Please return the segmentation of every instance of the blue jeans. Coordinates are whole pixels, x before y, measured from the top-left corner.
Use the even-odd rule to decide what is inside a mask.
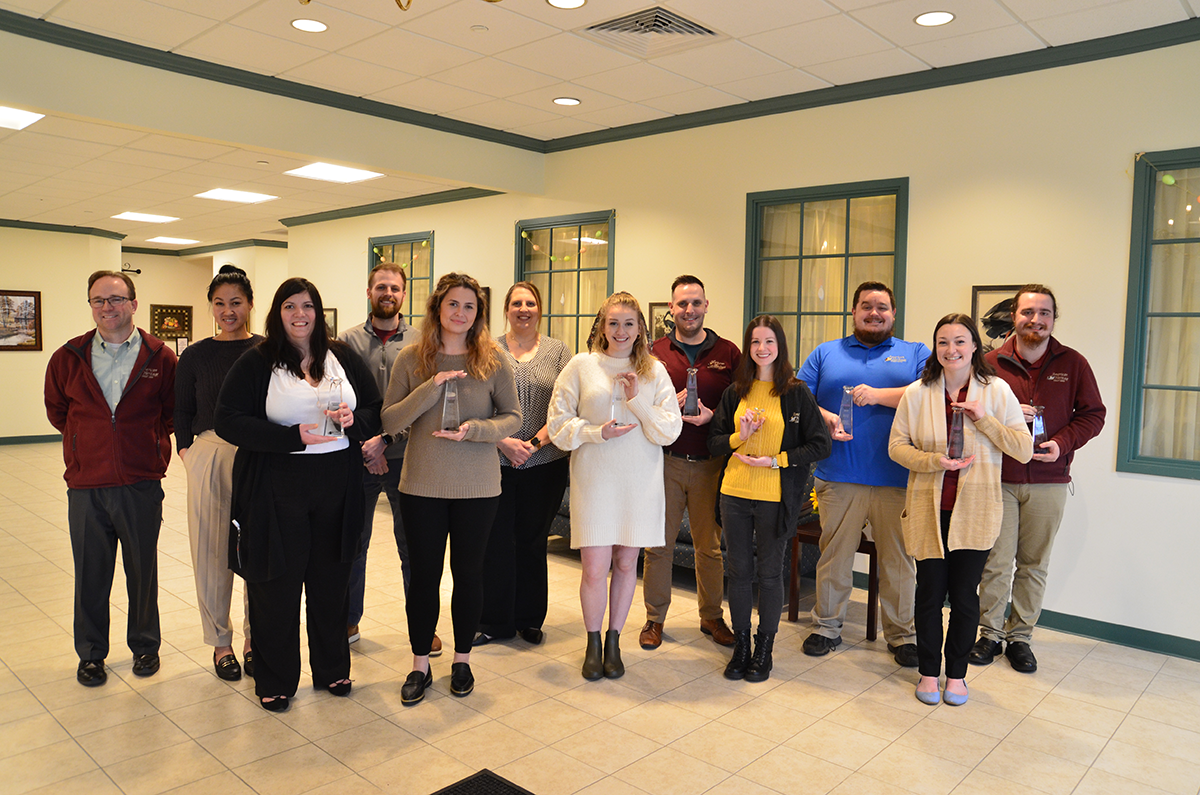
[[[349,586],[349,608],[347,624],[352,626],[358,624],[364,612],[364,603],[366,560],[372,534],[375,509],[380,493],[386,494],[391,509],[395,539],[400,560],[404,589],[407,595],[410,579],[410,567],[406,535],[399,505],[400,497],[398,486],[400,481],[403,458],[388,459],[388,472],[382,475],[375,475],[365,471],[363,476],[364,506],[364,524],[362,532],[360,552],[352,565]]]

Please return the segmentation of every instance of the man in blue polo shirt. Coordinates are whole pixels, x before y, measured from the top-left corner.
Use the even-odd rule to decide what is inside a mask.
[[[917,667],[917,655],[913,617],[916,567],[904,547],[900,524],[908,472],[889,458],[886,448],[897,405],[905,387],[918,378],[931,351],[924,343],[907,342],[893,337],[896,308],[892,290],[880,282],[864,282],[855,290],[852,306],[854,334],[819,345],[806,360],[799,373],[815,396],[834,440],[833,453],[817,465],[815,486],[822,529],[820,543],[821,555],[816,572],[816,603],[811,615],[815,628],[802,645],[805,655],[824,656],[839,645],[853,582],[853,560],[866,524],[878,551],[882,624],[888,648],[900,666]],[[845,386],[851,386],[854,404],[852,436],[843,429],[839,411]]]

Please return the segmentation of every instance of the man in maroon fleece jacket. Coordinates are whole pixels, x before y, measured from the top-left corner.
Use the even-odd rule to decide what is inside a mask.
[[[1085,357],[1051,337],[1058,314],[1054,295],[1045,285],[1031,284],[1019,288],[1013,303],[1013,332],[1001,347],[986,354],[985,358],[1012,388],[1035,435],[1034,459],[1025,465],[1005,455],[1002,465],[1002,489],[1004,508],[1001,533],[989,555],[980,586],[980,637],[968,657],[971,664],[990,664],[1005,643],[1004,652],[1014,670],[1032,674],[1038,665],[1029,643],[1041,611],[1052,544],[1061,521],[1067,495],[1074,452],[1102,430],[1106,413],[1094,375]],[[1046,440],[1040,441],[1034,409],[1040,409]],[[1011,588],[1011,608],[1007,621],[1004,616]]]
[[[104,662],[109,650],[109,599],[119,542],[123,559],[129,599],[127,641],[133,653],[133,674],[147,677],[158,671],[161,639],[158,608],[157,543],[162,517],[163,490],[161,484],[170,458],[176,355],[159,340],[133,326],[137,295],[131,278],[122,272],[98,271],[89,278],[88,298],[97,328],[66,343],[52,355],[46,374],[45,399],[49,422],[62,433],[68,495],[68,515],[75,574],[74,639],[80,661],[76,679],[85,686],[99,686],[107,680]]]

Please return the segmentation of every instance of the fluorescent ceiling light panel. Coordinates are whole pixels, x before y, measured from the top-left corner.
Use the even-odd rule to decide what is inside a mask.
[[[179,218],[175,217],[134,212],[125,212],[111,217],[115,219],[135,221],[149,223],[166,223],[179,220]]]
[[[277,196],[229,189],[215,189],[196,195],[194,197],[247,204],[256,203],[277,199]]]
[[[44,114],[40,114],[4,106],[0,106],[0,128],[5,128],[15,130],[22,130],[40,119],[44,118]]]
[[[366,170],[344,167],[321,162],[317,162],[306,166],[285,172],[285,174],[304,178],[345,184],[359,182],[384,176],[383,174]]]
[[[291,26],[296,29],[306,32],[310,32],[317,33],[327,31],[327,25],[317,20],[309,19],[296,19],[291,22]]]
[[[550,5],[556,8],[563,9],[574,9],[582,7],[585,4],[586,0],[546,0]]]
[[[189,239],[176,238],[161,236],[153,238],[149,238],[147,242],[168,244],[175,245],[185,245],[198,243],[200,241]]]

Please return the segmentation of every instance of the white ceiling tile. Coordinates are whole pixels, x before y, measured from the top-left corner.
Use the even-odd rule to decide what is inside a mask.
[[[511,132],[542,140],[550,140],[605,129],[602,125],[583,121],[577,118],[559,118],[523,127],[513,128]]]
[[[642,10],[654,4],[648,0],[594,0],[577,9],[557,9],[542,0],[529,0],[524,2],[514,3],[511,10],[524,16],[534,19],[562,30],[579,30],[590,25],[620,17],[633,12]]]
[[[202,162],[195,159],[160,153],[154,153],[127,148],[116,150],[105,155],[99,159],[124,164],[133,164],[174,171],[190,167]]]
[[[807,67],[806,71],[810,72],[818,77],[836,85],[843,85],[872,79],[925,70],[928,66],[899,49],[879,52]]]
[[[177,186],[184,191],[189,191],[189,196],[218,187],[223,187],[221,179],[210,175],[198,174],[187,171],[168,172],[157,177],[155,182],[164,186]]]
[[[172,191],[164,186],[147,186],[136,184],[129,187],[120,188],[103,195],[106,199],[126,203],[130,202],[145,203],[160,203],[178,197],[180,192],[178,189]]]
[[[222,180],[236,181],[240,182],[253,180],[262,174],[261,170],[246,166],[234,165],[213,161],[199,163],[189,167],[181,172],[218,178]]]
[[[36,163],[23,159],[17,160],[6,158],[0,158],[0,193],[12,190],[15,183],[23,180],[27,176],[39,179],[55,175],[63,171],[62,167],[55,163]]]
[[[321,4],[391,25],[402,25],[419,17],[454,3],[459,0],[420,0],[411,4],[410,8],[406,11],[401,10],[394,2],[381,2],[381,0],[320,0]]]
[[[716,85],[719,89],[747,100],[758,100],[794,94],[829,87],[829,83],[805,72],[793,69],[787,71]]]
[[[699,83],[643,62],[640,62],[629,66],[579,78],[575,82],[605,93],[633,102],[638,102],[650,98],[683,91],[688,91],[701,87]]]
[[[94,159],[78,166],[78,170],[107,175],[136,178],[140,181],[156,179],[165,176],[170,173],[161,169],[139,164],[124,163],[101,159]]]
[[[326,53],[322,50],[231,25],[222,25],[196,38],[177,50],[178,53],[219,63],[227,64],[273,76],[315,59]]]
[[[160,49],[170,50],[211,28],[215,24],[212,19],[142,0],[67,0],[48,17],[49,21],[122,39]]]
[[[234,150],[232,146],[161,134],[149,134],[129,144],[129,148],[169,154],[201,160],[210,159]]]
[[[1018,21],[1013,15],[994,0],[936,0],[936,9],[930,5],[930,0],[898,0],[890,3],[865,8],[852,12],[852,16],[880,35],[901,47],[1011,25]],[[917,16],[931,10],[949,11],[955,15],[955,19],[946,25],[931,27],[920,26],[914,21]]]
[[[495,100],[456,111],[447,115],[460,120],[504,130],[559,118],[556,114],[505,100]]]
[[[614,107],[585,113],[573,118],[595,123],[607,128],[617,127],[665,118],[671,115],[660,110],[635,103],[630,103]]]
[[[267,153],[244,149],[237,149],[210,160],[214,163],[237,166],[251,170],[245,173],[258,173],[264,178],[271,176],[281,176],[284,171],[295,169],[313,162],[313,158],[296,158],[274,153]],[[259,162],[264,160],[265,164]]]
[[[27,129],[40,134],[119,146],[124,145],[145,137],[145,132],[120,127],[48,115]]]
[[[443,114],[460,109],[492,100],[491,96],[453,86],[433,80],[423,78],[377,93],[369,98],[398,105],[403,107],[436,114]]]
[[[1127,0],[1091,10],[1056,16],[1029,23],[1030,27],[1050,44],[1054,46],[1158,26],[1187,19],[1187,15],[1179,4],[1173,0]]]
[[[491,58],[485,58],[443,71],[431,76],[436,80],[466,89],[480,92],[496,97],[505,97],[553,84],[557,82],[553,77]]]
[[[673,10],[694,21],[736,38],[740,38],[775,28],[793,25],[837,13],[837,9],[822,0],[753,0],[752,9],[740,2],[715,2],[711,0],[672,0],[667,4]]]
[[[550,37],[560,32],[558,29],[513,12],[500,5],[469,0],[460,1],[402,24],[405,30],[476,52],[488,55]],[[471,30],[483,26],[486,30]]]
[[[228,20],[230,24],[326,51],[336,51],[354,44],[389,28],[386,24],[342,11],[325,4],[311,4],[303,7],[293,2],[269,2],[259,4]],[[291,25],[292,21],[300,18],[314,19],[328,25],[327,30],[317,33],[301,31]]]
[[[710,87],[705,86],[691,91],[667,95],[661,97],[644,100],[644,104],[672,114],[677,115],[744,103],[741,98]]]
[[[248,5],[263,4],[273,2],[273,0],[204,0],[200,2],[193,0],[152,0],[155,4],[198,14],[214,20],[224,21],[246,10]]]
[[[77,167],[93,158],[68,154],[58,151],[21,147],[5,143],[5,153],[7,157],[35,165],[44,165],[56,167],[62,169]]]
[[[86,186],[84,190],[80,191],[81,195],[88,193],[107,193],[117,189],[129,187],[143,181],[140,176],[126,173],[106,174],[80,168],[61,171],[54,177],[67,180],[79,185]],[[0,185],[4,181],[0,180]]]
[[[1187,0],[1192,13],[1196,15],[1200,15],[1200,0]]]
[[[588,111],[624,104],[625,101],[574,83],[558,83],[553,85],[509,97],[510,101],[547,111],[560,115],[574,117]],[[553,100],[559,97],[572,97],[581,101],[577,106],[561,106],[553,104]]]
[[[31,15],[40,17],[51,10],[54,6],[58,5],[61,0],[10,0],[6,2],[0,2],[0,8],[27,15]]]
[[[480,54],[399,29],[392,29],[365,41],[354,49],[353,56],[362,60],[409,73],[425,76],[464,64],[480,58]]]
[[[563,33],[533,43],[507,50],[496,55],[498,59],[567,80],[636,63],[637,59],[571,33]]]
[[[1044,48],[1044,44],[1023,25],[1010,26],[906,47],[907,52],[937,68],[979,60],[1035,50]]]
[[[889,50],[894,46],[852,18],[844,15],[836,15],[782,29],[747,37],[746,43],[794,66],[802,66]]]
[[[65,138],[31,132],[34,128],[30,127],[8,140],[5,144],[24,149],[68,155],[86,158],[95,158],[118,148],[109,144]]]
[[[1121,1],[1119,0],[1055,0],[1051,2],[1044,0],[1004,0],[1006,6],[1015,14],[1023,20],[1035,20],[1043,18],[1093,9]]]
[[[649,63],[708,85],[783,71],[789,69],[789,64],[768,55],[739,41],[727,40],[653,59]]]
[[[832,5],[843,11],[851,11],[871,6],[880,5],[894,1],[892,0],[826,0]],[[1045,0],[1034,0],[1037,2],[1045,2]]]
[[[330,54],[285,72],[281,77],[318,86],[352,96],[365,96],[413,80],[416,76],[397,70],[336,54]]]
[[[42,179],[43,175],[11,172],[4,169],[3,164],[0,164],[0,196],[28,186]]]

